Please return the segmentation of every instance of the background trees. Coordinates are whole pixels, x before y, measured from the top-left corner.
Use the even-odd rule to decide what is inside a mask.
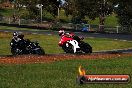
[[[82,18],[83,19],[87,18],[93,20],[98,17],[100,21],[99,22],[100,31],[103,31],[103,27],[105,20],[106,16],[107,16],[113,13],[117,14],[118,19],[119,17],[119,22],[121,26],[122,26],[127,30],[131,28],[132,24],[132,4],[131,0],[96,0],[65,0],[65,2],[62,6],[62,1],[60,0],[1,0],[0,4],[1,3],[7,1],[14,3],[14,11],[18,16],[23,18],[23,17],[31,19],[39,19],[40,17],[40,9],[35,5],[39,5],[42,4],[43,6],[43,11],[46,12],[50,13],[54,18],[56,18],[58,14],[58,10],[60,7],[64,9],[67,16],[70,15],[72,16],[72,22],[77,23],[82,22]]]
[[[72,14],[74,18],[77,18],[81,20],[82,19],[86,17],[88,17],[88,18],[93,20],[97,17],[99,17],[100,23],[99,22],[100,28],[100,30],[104,31],[103,30],[104,27],[103,27],[105,19],[105,15],[106,16],[112,13],[113,9],[112,11],[112,3],[108,1],[102,0],[66,0],[66,2],[65,9],[67,14]]]
[[[116,16],[119,18],[119,22],[121,26],[126,27],[126,30],[130,29],[132,25],[132,4],[131,0],[126,0],[128,1],[124,0],[66,0],[66,2],[65,9],[67,14],[72,14],[74,18],[80,18],[80,20],[86,16],[91,19],[96,19],[94,18],[99,17],[100,23],[99,21],[100,28],[103,32],[103,26],[105,21],[105,17],[109,15],[113,12],[118,15]]]
[[[58,0],[60,1],[54,0],[13,0],[12,3],[14,3],[14,9],[18,11],[18,12],[22,12],[18,15],[21,16],[19,15],[24,15],[26,13],[27,17],[33,19],[35,18],[36,19],[40,18],[40,8],[37,7],[41,5],[42,5],[43,10],[45,10],[45,11],[50,13],[55,17],[57,15],[57,11],[60,3],[62,1]],[[22,13],[23,8],[25,11],[27,11]]]
[[[113,0],[112,3],[113,1],[113,5],[117,5],[117,7],[113,8],[116,10],[114,10],[117,15],[118,19],[119,17],[119,23],[122,24],[120,25],[124,27],[124,30],[128,31],[132,31],[132,4],[131,0],[126,0],[128,1],[124,0]]]

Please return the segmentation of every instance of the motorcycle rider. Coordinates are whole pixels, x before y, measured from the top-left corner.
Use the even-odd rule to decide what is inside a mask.
[[[58,45],[61,46],[67,41],[69,40],[73,40],[72,36],[68,33],[64,33],[66,32],[64,30],[60,30],[59,32],[59,36],[61,36],[61,38]]]
[[[60,40],[58,45],[61,46],[67,41],[70,40],[75,40],[79,42],[81,41],[79,40],[85,39],[83,37],[79,37],[75,35],[75,34],[71,32],[72,33],[65,33],[65,31],[64,30],[60,30],[59,32],[59,36],[61,36],[61,40]]]
[[[14,32],[13,35],[12,41],[17,43],[21,40],[22,41],[24,41],[23,37],[24,39],[24,35],[17,33],[19,32]]]
[[[18,38],[19,33],[18,35],[18,32],[14,32],[13,35],[13,37],[10,44],[12,46],[10,47],[15,47],[16,43],[19,43],[17,42],[21,39]]]
[[[25,47],[25,40],[23,39],[24,37],[24,35],[17,33],[19,32],[14,32],[13,35],[13,37],[10,44],[11,48],[14,49],[19,48],[19,49],[24,51]]]
[[[14,41],[18,42],[19,41],[18,34],[19,36],[18,32],[14,32],[13,34],[13,38],[11,38],[15,40]]]

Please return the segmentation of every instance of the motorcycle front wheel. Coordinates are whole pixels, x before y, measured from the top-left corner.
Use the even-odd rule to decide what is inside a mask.
[[[62,49],[65,51],[63,52],[70,53],[74,53],[73,45],[69,43],[65,43],[62,47]]]
[[[44,49],[40,48],[36,50],[35,49],[33,54],[42,55],[46,54],[45,53]]]
[[[11,48],[11,51],[12,55],[22,55],[22,50],[18,49],[19,48],[13,49],[15,48]]]

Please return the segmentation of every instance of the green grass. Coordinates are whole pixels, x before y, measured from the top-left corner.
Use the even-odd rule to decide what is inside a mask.
[[[128,48],[132,48],[132,42],[130,41],[126,41],[114,40],[110,39],[94,38],[87,38],[83,40],[88,43],[93,47],[93,51],[106,50],[119,49]],[[44,48],[46,53],[63,53],[63,50],[58,45],[59,40],[60,40],[59,36],[53,35],[38,35],[24,34],[26,39],[31,39],[29,40],[33,41],[37,40],[40,44],[40,47],[41,45],[43,49]],[[10,42],[12,38],[12,34],[10,33],[0,33],[0,55],[8,55],[12,54],[10,52]]]
[[[87,38],[83,41],[85,41],[89,43],[93,46],[93,50],[95,51],[106,50],[118,49],[131,48],[132,48],[132,41],[128,41],[116,40],[104,38]]]
[[[118,19],[116,16],[117,15],[109,15],[111,16],[107,16],[105,21],[105,25],[109,27],[114,27],[119,26]]]
[[[13,65],[0,65],[0,88],[131,88],[132,86],[132,84],[131,83],[125,84],[92,84],[80,85],[76,84],[76,78],[78,74],[78,69],[79,65],[81,65],[86,69],[86,73],[89,74],[130,74],[128,75],[132,76],[132,68],[131,70],[132,64],[132,57],[123,57],[121,58],[115,58],[104,60],[106,59],[90,60],[78,60],[80,59],[72,60],[67,60],[50,63],[33,64]]]
[[[105,21],[105,26],[108,27],[115,27],[119,25],[118,20],[118,19],[115,14],[113,14],[109,16],[106,16]],[[96,20],[90,20],[89,23],[90,24],[94,25],[92,24],[96,25],[99,25],[99,18],[94,19]]]
[[[9,17],[13,15],[14,11],[13,9],[0,9],[0,14],[6,17]]]

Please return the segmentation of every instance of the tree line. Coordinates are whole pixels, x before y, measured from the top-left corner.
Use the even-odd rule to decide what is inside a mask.
[[[29,15],[31,19],[32,18],[39,18],[40,15],[38,15],[39,13],[39,11],[36,5],[41,4],[43,5],[43,9],[48,12],[52,14],[55,18],[58,14],[58,8],[63,8],[65,11],[65,16],[72,15],[72,19],[75,21],[80,21],[86,17],[93,20],[97,17],[99,17],[99,21],[100,29],[103,30],[105,19],[105,17],[112,14],[113,13],[117,14],[118,19],[119,17],[119,22],[121,26],[126,27],[128,28],[126,29],[130,29],[132,25],[132,4],[131,0],[98,0],[65,0],[65,4],[64,2],[62,6],[62,0],[1,0],[0,4],[1,3],[7,1],[14,3],[14,7],[18,12],[25,9],[22,7],[25,7],[26,9],[27,10],[19,15],[20,16],[23,14],[28,13],[25,15]]]

